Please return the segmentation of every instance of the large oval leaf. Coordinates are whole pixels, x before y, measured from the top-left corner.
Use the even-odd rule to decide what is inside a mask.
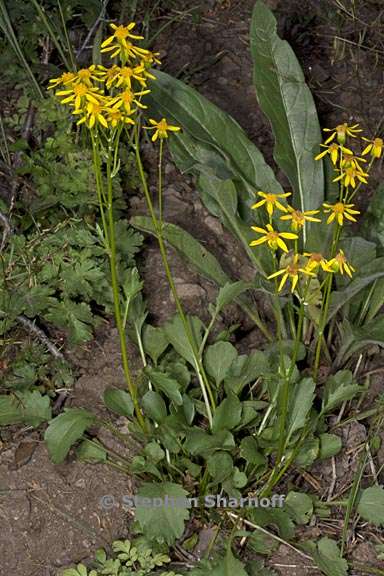
[[[301,67],[293,51],[287,42],[279,38],[276,29],[276,20],[272,12],[259,0],[254,7],[251,26],[251,50],[254,63],[254,80],[260,107],[271,122],[275,138],[274,156],[277,163],[288,176],[294,191],[294,205],[301,210],[315,209],[322,204],[324,197],[324,179],[322,163],[313,160],[321,141],[321,133],[316,110],[312,95],[305,81]]]

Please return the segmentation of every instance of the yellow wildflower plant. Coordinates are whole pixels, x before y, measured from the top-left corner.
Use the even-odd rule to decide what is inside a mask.
[[[362,139],[367,142],[369,143],[363,151],[361,155],[365,155],[370,153],[372,157],[379,159],[382,155],[383,148],[384,144],[384,142],[382,138],[375,138],[372,140],[366,139],[368,138],[363,137]]]
[[[324,143],[326,145],[328,144],[336,138],[337,142],[342,145],[344,145],[346,141],[347,136],[353,137],[357,137],[362,130],[358,128],[359,124],[355,124],[350,126],[346,123],[337,125],[335,128],[324,128],[323,131],[326,132],[331,132],[331,134]]]
[[[76,123],[79,125],[86,123],[89,128],[93,128],[97,122],[98,123],[105,128],[108,128],[108,123],[104,115],[106,111],[104,106],[98,102],[88,102],[85,113],[81,109],[74,113],[82,113],[84,114],[80,120]]]
[[[252,209],[257,209],[262,206],[265,205],[267,211],[270,217],[272,216],[275,208],[279,209],[280,211],[287,212],[287,208],[279,200],[290,196],[291,193],[278,194],[272,193],[268,193],[261,191],[256,192],[263,199],[256,203],[251,206]]]
[[[75,111],[79,110],[82,106],[86,106],[88,102],[92,102],[97,105],[101,100],[103,96],[102,95],[97,87],[90,86],[86,84],[81,82],[82,83],[75,84],[67,89],[57,91],[56,95],[61,97],[64,96],[63,100],[61,100],[61,104],[73,104]]]
[[[273,250],[277,250],[279,248],[285,252],[288,253],[288,248],[284,240],[298,240],[298,235],[293,233],[287,232],[281,232],[274,230],[271,224],[267,224],[265,229],[260,227],[252,226],[251,229],[263,235],[259,238],[250,242],[250,246],[255,246],[267,243],[269,247]]]
[[[334,204],[323,203],[324,213],[330,213],[330,214],[327,220],[327,224],[331,224],[335,219],[341,227],[344,223],[344,218],[354,222],[358,221],[354,217],[354,215],[360,214],[360,211],[353,209],[354,204],[346,204],[342,202],[338,202]]]
[[[311,272],[317,270],[321,267],[323,271],[328,271],[327,268],[328,262],[326,258],[320,253],[314,252],[304,252],[304,256],[308,258],[305,268]]]
[[[61,85],[65,86],[72,83],[76,80],[77,76],[74,72],[64,72],[60,77],[54,78],[49,80],[49,85],[48,90],[54,89]]]
[[[343,167],[341,170],[341,174],[333,180],[335,182],[342,181],[345,187],[352,186],[352,188],[356,188],[358,181],[367,184],[367,179],[369,175],[368,173],[362,172],[354,167],[350,166],[348,167]]]
[[[133,92],[130,90],[126,89],[110,101],[110,106],[114,108],[118,109],[122,107],[128,115],[134,111],[132,107],[133,104],[142,109],[148,108],[138,100],[137,97],[140,96],[140,97],[150,92],[149,90],[145,90],[138,92]]]
[[[343,169],[352,168],[357,169],[355,170],[361,173],[359,174],[364,174],[364,169],[360,166],[360,162],[362,162],[366,163],[366,159],[360,157],[356,155],[353,152],[349,153],[349,152],[345,154],[341,160],[340,165]]]
[[[101,52],[112,52],[110,56],[113,58],[118,55],[122,55],[124,60],[133,56],[131,55],[136,55],[141,52],[144,53],[148,53],[148,50],[140,49],[137,47],[133,47],[132,43],[127,39],[129,38],[135,40],[142,40],[145,38],[140,35],[133,35],[131,32],[136,25],[133,21],[126,26],[113,24],[109,24],[114,33],[101,43]],[[132,52],[132,48],[136,48],[138,52]]]
[[[328,272],[344,274],[344,271],[351,279],[352,273],[356,271],[354,267],[348,262],[346,257],[342,249],[340,249],[336,256],[327,262],[326,271]]]
[[[322,144],[319,146],[327,148],[315,157],[315,160],[320,160],[328,154],[330,157],[333,164],[336,165],[340,155],[340,158],[344,154],[353,154],[353,152],[347,148],[334,142],[330,145]]]
[[[321,212],[319,210],[315,210],[301,211],[290,206],[288,206],[288,214],[285,214],[279,218],[284,221],[291,221],[291,229],[295,232],[299,230],[304,226],[306,221],[311,222],[321,222],[321,219],[313,217]]]
[[[295,254],[292,258],[290,263],[287,266],[268,276],[268,279],[272,279],[282,275],[281,281],[278,288],[279,293],[283,288],[289,278],[291,282],[291,292],[294,292],[298,282],[300,274],[313,277],[317,275],[306,267],[302,267],[300,264],[299,259],[300,258],[299,254]]]
[[[168,138],[168,132],[176,132],[181,130],[180,127],[168,124],[166,119],[162,118],[159,122],[153,119],[149,119],[150,126],[144,127],[145,129],[150,130],[156,130],[151,138],[154,143],[159,137],[161,139]]]

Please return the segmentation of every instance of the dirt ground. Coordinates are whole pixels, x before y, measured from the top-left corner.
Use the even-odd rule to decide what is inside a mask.
[[[63,465],[55,466],[50,462],[40,433],[27,430],[8,430],[0,434],[0,576],[54,576],[60,567],[85,559],[99,546],[107,546],[114,539],[127,536],[130,516],[117,505],[110,510],[100,508],[100,497],[111,494],[118,503],[122,495],[133,493],[132,480],[112,469],[77,462],[73,453]],[[383,57],[373,49],[376,39],[368,24],[365,39],[371,49],[358,49],[349,43],[355,41],[362,22],[333,20],[333,0],[269,0],[268,4],[275,9],[280,31],[296,51],[316,100],[323,126],[333,126],[342,121],[359,122],[372,137],[383,123]],[[251,75],[248,34],[253,0],[208,0],[202,5],[198,24],[189,17],[174,25],[158,37],[155,48],[161,52],[164,70],[188,81],[215,103],[234,116],[273,166],[270,127],[257,106]],[[165,217],[190,231],[217,255],[234,277],[251,277],[252,273],[246,260],[217,220],[207,213],[190,179],[180,176],[170,162],[166,166],[165,197]],[[85,406],[102,411],[101,395],[106,386],[123,384],[119,366],[118,339],[114,330],[106,324],[97,340],[70,355],[78,369],[78,379],[66,402],[66,406]],[[318,466],[304,482],[323,496],[332,488],[334,494],[343,492],[357,463],[350,455],[366,436],[365,427],[361,424],[341,431],[347,454]],[[152,323],[161,323],[174,313],[174,307],[155,243],[148,239],[140,265],[145,284],[145,291]],[[174,255],[170,254],[178,289],[188,311],[206,318],[208,303],[214,300],[216,292],[214,285],[202,279]],[[320,573],[293,551],[282,545],[268,562],[280,575],[316,576]],[[238,346],[245,349],[255,347],[259,337],[236,307],[228,311],[223,323],[240,323],[242,328]],[[349,545],[359,562],[374,561],[373,551],[363,539],[360,526],[356,526]],[[340,521],[334,519],[311,528],[311,535],[336,535],[340,529]],[[363,24],[380,16],[379,2],[366,2]],[[145,212],[143,199],[136,195],[131,198],[131,215]],[[146,154],[149,172],[156,169],[155,159],[149,149]],[[377,394],[383,391],[383,379],[378,375]],[[344,33],[348,42],[336,42],[334,37]],[[376,172],[375,182],[381,181],[382,166]],[[384,21],[379,19],[380,35],[384,28]]]

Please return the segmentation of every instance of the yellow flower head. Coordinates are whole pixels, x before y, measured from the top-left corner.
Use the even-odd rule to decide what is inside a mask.
[[[91,65],[90,67],[81,69],[75,74],[77,82],[83,83],[89,86],[92,86],[92,81],[100,81],[103,74],[102,70],[96,67],[96,65]]]
[[[135,111],[132,107],[133,104],[142,109],[146,109],[148,107],[143,104],[137,98],[149,93],[151,91],[147,90],[137,92],[133,92],[129,89],[125,89],[125,90],[112,99],[110,103],[110,106],[117,109],[122,107],[128,115],[129,115]]]
[[[49,84],[48,90],[53,89],[61,85],[65,86],[75,81],[76,79],[76,74],[72,72],[64,72],[60,77],[48,80],[50,85]]]
[[[85,115],[76,123],[79,125],[85,122],[89,128],[93,128],[97,122],[105,128],[108,128],[108,123],[103,114],[105,112],[105,108],[98,102],[91,102],[91,101],[87,103]],[[79,110],[75,113],[82,113],[82,110]]]
[[[120,109],[113,108],[109,108],[105,111],[107,111],[107,121],[110,126],[114,128],[120,124],[129,124],[134,125],[135,123],[133,119],[129,116],[123,113]]]
[[[313,272],[306,267],[302,268],[299,263],[299,255],[295,254],[288,265],[282,269],[268,276],[268,280],[280,276],[282,276],[278,291],[282,290],[288,278],[291,280],[291,293],[295,290],[297,283],[299,279],[299,274],[303,274],[309,276],[316,276]]]
[[[342,153],[346,153],[353,154],[352,151],[337,143],[334,142],[328,146],[329,145],[323,144],[319,145],[326,149],[315,157],[315,160],[319,160],[329,153],[331,160],[334,165],[336,164],[339,157]]]
[[[135,79],[141,86],[146,87],[146,79],[143,75],[145,70],[143,65],[138,66],[134,67],[125,66],[121,68],[119,73],[116,79],[116,87],[123,85],[129,89],[132,89],[132,84]]]
[[[294,240],[298,239],[297,234],[292,233],[275,231],[271,224],[267,224],[265,229],[258,227],[254,226],[250,227],[255,231],[263,235],[263,236],[251,242],[249,246],[254,246],[259,245],[266,242],[272,250],[282,249],[284,252],[288,252],[288,249],[284,239],[290,240]]]
[[[154,143],[159,137],[161,139],[168,138],[168,132],[176,132],[181,130],[180,127],[168,124],[165,118],[163,118],[158,122],[153,119],[149,119],[149,123],[153,126],[147,127],[144,128],[150,130],[156,130],[151,138]]]
[[[358,172],[360,172],[360,174],[364,174],[364,171],[360,165],[360,162],[366,162],[366,160],[358,156],[353,154],[353,152],[349,153],[346,153],[342,160],[341,165],[341,166],[344,170],[348,168],[353,168]]]
[[[342,145],[345,145],[347,135],[353,137],[357,137],[358,132],[359,133],[363,131],[358,128],[359,124],[357,124],[350,126],[346,123],[337,125],[335,128],[330,129],[328,128],[324,128],[323,131],[333,133],[329,137],[324,143],[326,146],[330,142],[336,138],[337,142]]]
[[[336,219],[337,222],[341,227],[344,223],[344,218],[345,218],[351,221],[356,222],[356,220],[353,215],[361,213],[353,208],[354,204],[345,204],[342,202],[338,202],[334,204],[323,203],[325,213],[331,212],[327,220],[328,225]]]
[[[362,168],[358,169],[352,166],[347,167],[343,167],[340,175],[333,180],[335,182],[344,180],[345,188],[351,185],[354,189],[357,185],[357,181],[367,184],[367,179],[369,175],[368,173],[364,173],[361,169]]]
[[[380,158],[382,154],[384,143],[382,138],[375,138],[372,140],[363,137],[363,141],[364,140],[369,143],[365,149],[363,150],[362,155],[367,155],[365,154],[371,153],[371,156],[375,158]]]
[[[64,98],[61,102],[61,104],[73,103],[74,105],[75,111],[79,110],[82,106],[88,102],[99,103],[103,96],[99,93],[97,88],[89,86],[86,84],[80,82],[65,90],[60,90],[55,94],[59,96],[64,96]]]
[[[111,52],[110,57],[113,58],[119,54],[123,61],[133,58],[141,57],[149,53],[148,50],[134,46],[129,39],[142,40],[143,36],[131,34],[131,30],[135,27],[135,23],[132,22],[126,26],[112,24],[110,25],[114,32],[101,45],[101,52]]]
[[[315,222],[321,222],[320,218],[314,218],[313,216],[321,211],[317,210],[303,211],[297,210],[289,206],[288,208],[289,214],[286,214],[280,217],[280,219],[286,221],[291,220],[291,226],[292,230],[297,231],[304,226],[306,221]]]
[[[338,253],[335,257],[328,261],[326,269],[327,272],[344,274],[344,270],[348,276],[352,278],[352,273],[355,272],[355,268],[348,262],[343,250],[340,249]]]
[[[258,191],[258,195],[262,197],[263,199],[251,206],[252,209],[256,209],[264,205],[266,208],[269,215],[272,216],[274,211],[275,207],[283,212],[287,212],[287,208],[279,202],[279,199],[285,198],[291,195],[291,193],[279,194],[270,193],[266,193],[262,191]]]
[[[311,272],[311,271],[316,270],[320,267],[325,271],[327,271],[327,261],[325,257],[320,253],[310,252],[305,252],[304,254],[308,259],[305,268]]]

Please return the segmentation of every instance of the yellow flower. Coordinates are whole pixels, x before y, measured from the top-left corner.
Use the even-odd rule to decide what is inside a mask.
[[[258,195],[262,197],[263,199],[251,206],[252,209],[256,209],[264,205],[266,206],[267,211],[270,216],[272,216],[275,207],[283,212],[287,212],[287,208],[279,202],[279,199],[288,197],[292,193],[278,194],[270,193],[266,193],[262,191],[258,191]]]
[[[108,89],[112,86],[119,76],[121,70],[120,66],[119,66],[115,64],[108,68],[107,68],[101,65],[99,65],[99,69],[101,73],[100,77],[105,83]]]
[[[53,89],[60,85],[67,85],[71,83],[76,80],[76,74],[72,72],[66,72],[61,75],[61,76],[57,78],[51,79],[49,81],[50,87],[49,85],[48,90]]]
[[[380,158],[382,154],[384,143],[382,138],[375,138],[372,140],[363,137],[363,141],[364,140],[369,143],[367,147],[363,150],[362,155],[365,155],[369,153],[375,158]]]
[[[288,278],[291,280],[291,292],[294,291],[298,281],[300,273],[306,275],[314,277],[315,275],[310,269],[300,267],[299,261],[299,255],[295,254],[290,263],[284,268],[268,276],[268,280],[282,275],[282,279],[278,288],[278,292],[282,290]]]
[[[130,90],[126,89],[110,101],[110,106],[117,109],[122,107],[128,115],[135,111],[132,108],[132,104],[136,104],[140,108],[144,109],[148,108],[135,97],[144,95],[149,93],[151,91],[147,90],[137,92],[133,92]]]
[[[85,115],[76,123],[80,125],[85,122],[90,129],[94,127],[96,123],[100,123],[103,127],[108,128],[108,123],[104,116],[103,117],[103,112],[105,112],[105,108],[100,103],[91,101],[87,103]],[[83,113],[82,109],[74,113]]]
[[[154,143],[158,139],[168,138],[168,131],[175,132],[182,130],[180,127],[168,124],[165,118],[163,118],[158,122],[152,119],[149,119],[149,123],[153,126],[147,127],[144,128],[150,130],[154,129],[155,131],[151,139]]]
[[[285,232],[281,232],[275,231],[271,225],[267,224],[265,229],[258,227],[254,226],[250,227],[255,231],[263,235],[260,239],[254,240],[250,243],[250,246],[254,246],[259,245],[266,242],[271,249],[276,250],[280,247],[284,252],[288,252],[287,246],[283,239],[294,240],[298,239],[297,234]]]
[[[148,50],[135,46],[127,39],[129,38],[137,40],[142,40],[144,36],[135,35],[130,32],[135,27],[135,23],[132,22],[126,26],[117,26],[114,24],[110,25],[114,32],[111,36],[106,39],[101,45],[101,52],[111,52],[110,56],[113,58],[121,53],[122,58],[125,59],[141,57],[149,53]]]
[[[358,133],[362,132],[362,130],[358,128],[359,124],[357,124],[350,126],[346,123],[337,125],[335,128],[330,129],[328,128],[324,128],[323,131],[328,132],[332,132],[331,136],[323,143],[326,145],[334,139],[336,138],[339,144],[344,145],[346,138],[347,134],[352,137],[356,137]]]
[[[88,102],[92,102],[96,104],[101,100],[102,96],[98,93],[98,89],[94,87],[89,86],[83,83],[74,84],[71,88],[64,90],[56,91],[56,95],[65,97],[61,102],[61,104],[74,103],[75,111],[79,110],[82,105]]]
[[[304,256],[308,257],[308,260],[306,264],[305,268],[310,271],[317,270],[320,266],[324,271],[328,271],[327,268],[327,261],[325,257],[320,253],[310,252],[306,252],[305,251]]]
[[[291,226],[292,230],[297,231],[304,226],[306,221],[315,222],[322,222],[319,218],[312,217],[320,212],[320,210],[300,211],[295,209],[288,205],[289,214],[286,214],[280,217],[280,219],[286,221],[291,220]]]
[[[362,162],[366,163],[366,160],[355,155],[354,155],[352,151],[351,153],[346,153],[342,160],[341,165],[341,167],[345,169],[348,168],[353,168],[355,169],[362,174],[364,174],[364,170],[362,168],[359,163]]]
[[[116,77],[116,87],[123,85],[127,87],[130,91],[132,89],[132,85],[133,79],[137,80],[144,88],[146,85],[146,79],[142,74],[144,73],[145,69],[143,65],[138,66],[134,67],[125,66],[120,69],[119,73]]]
[[[127,115],[122,113],[121,109],[115,109],[117,108],[113,109],[107,109],[107,121],[110,126],[114,128],[118,125],[118,124],[123,123],[134,125],[135,124],[134,120]]]
[[[370,175],[367,173],[365,173],[352,166],[342,169],[341,173],[338,177],[333,180],[335,182],[344,179],[344,184],[347,188],[350,184],[354,189],[357,183],[356,180],[367,184],[367,180],[366,178]]]
[[[89,86],[92,86],[92,81],[99,81],[101,80],[100,76],[104,73],[94,65],[89,66],[91,67],[80,69],[76,74],[76,81],[83,83]]]
[[[331,272],[339,272],[343,275],[345,271],[348,276],[352,278],[352,273],[356,271],[354,267],[348,262],[342,249],[340,249],[338,253],[335,257],[328,261],[326,271]]]
[[[149,68],[154,64],[156,64],[161,65],[161,61],[157,58],[160,54],[160,52],[152,52],[148,51],[148,53],[143,55],[142,55],[141,59],[142,63],[145,67],[145,68]],[[156,77],[152,76],[148,73],[149,78],[150,77],[154,78]]]
[[[337,222],[341,227],[344,223],[344,217],[350,221],[357,222],[353,215],[361,213],[356,210],[352,209],[355,204],[345,204],[342,202],[338,202],[332,205],[325,203],[323,205],[325,209],[324,212],[327,213],[331,212],[331,213],[327,220],[328,225],[336,219]]]
[[[352,154],[354,153],[350,150],[341,145],[334,142],[328,146],[324,144],[319,145],[326,148],[326,149],[315,157],[315,160],[319,160],[328,154],[330,155],[332,163],[335,165],[337,162],[340,153],[341,156],[343,152],[344,153],[348,153]]]

